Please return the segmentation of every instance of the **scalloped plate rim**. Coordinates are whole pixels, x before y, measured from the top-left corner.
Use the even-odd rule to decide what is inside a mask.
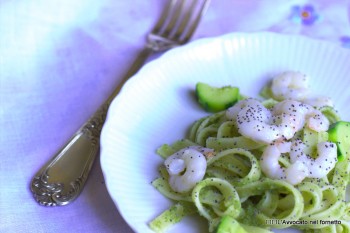
[[[153,69],[163,61],[169,59],[174,59],[174,57],[180,56],[184,53],[186,53],[194,48],[199,47],[214,41],[220,41],[231,40],[239,38],[254,37],[258,38],[263,37],[275,38],[277,40],[299,40],[306,43],[319,43],[321,47],[328,47],[333,50],[337,50],[338,53],[343,53],[350,54],[348,50],[340,47],[328,41],[318,40],[298,35],[286,35],[269,32],[258,32],[254,33],[231,33],[223,35],[223,36],[199,39],[181,47],[170,50],[155,60],[147,64],[133,77],[124,85],[120,93],[112,102],[107,115],[106,123],[102,130],[101,139],[101,157],[100,157],[103,176],[105,177],[107,189],[113,201],[120,213],[133,230],[137,231],[141,229],[137,226],[134,225],[130,219],[126,219],[125,213],[123,211],[123,207],[118,198],[119,194],[115,194],[115,191],[111,185],[110,181],[111,177],[111,169],[108,165],[110,157],[106,155],[105,150],[107,146],[106,140],[109,132],[110,122],[114,121],[113,115],[114,109],[118,108],[123,102],[128,93],[143,79],[147,78],[145,74],[145,70]]]

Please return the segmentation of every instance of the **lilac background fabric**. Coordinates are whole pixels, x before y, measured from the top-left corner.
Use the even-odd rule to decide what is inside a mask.
[[[0,2],[0,193],[0,232],[121,232],[125,233],[132,232],[119,214],[106,189],[98,157],[95,163],[92,172],[80,197],[70,205],[62,207],[48,208],[40,206],[33,200],[29,185],[34,174],[70,137],[88,118],[108,96],[116,86],[145,42],[145,36],[155,23],[167,1],[163,0],[137,0],[133,1],[93,0],[34,0],[30,1],[10,0]],[[350,26],[347,9],[349,2],[344,0],[329,1],[325,0],[303,1],[299,0],[283,1],[264,0],[258,1],[251,0],[221,1],[213,0],[193,39],[217,36],[232,32],[272,31],[285,34],[299,34],[328,41],[350,49]]]

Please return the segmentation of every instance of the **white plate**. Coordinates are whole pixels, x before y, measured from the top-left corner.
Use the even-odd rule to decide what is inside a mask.
[[[102,132],[101,145],[101,162],[108,190],[113,200],[123,217],[136,232],[151,232],[147,224],[154,218],[171,205],[170,201],[165,198],[151,186],[150,182],[158,176],[157,168],[163,160],[155,153],[156,148],[165,143],[171,143],[178,139],[185,137],[190,125],[197,119],[207,114],[198,105],[193,94],[196,82],[202,81],[217,86],[231,85],[238,86],[242,93],[252,96],[256,96],[264,84],[274,75],[287,70],[298,70],[311,76],[313,92],[331,96],[344,119],[350,120],[350,113],[348,105],[350,101],[350,64],[350,52],[335,45],[302,37],[281,35],[270,33],[257,33],[251,34],[235,33],[216,38],[203,39],[170,51],[158,59],[148,64],[123,87],[122,91],[112,104],[109,110],[107,120]],[[207,224],[200,218],[187,218],[173,228],[169,232],[207,232]],[[289,229],[282,232],[293,232]]]

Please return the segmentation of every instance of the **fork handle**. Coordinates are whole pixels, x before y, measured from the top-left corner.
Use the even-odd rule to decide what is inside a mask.
[[[99,151],[101,130],[106,118],[107,112],[111,102],[119,92],[124,83],[140,69],[147,59],[153,52],[152,48],[145,47],[139,54],[126,74],[120,83],[104,103],[78,130],[66,144],[59,150],[57,154],[42,167],[35,175],[31,183],[31,190],[35,199],[39,204],[47,206],[65,205],[70,203],[79,196],[86,181],[94,161]]]

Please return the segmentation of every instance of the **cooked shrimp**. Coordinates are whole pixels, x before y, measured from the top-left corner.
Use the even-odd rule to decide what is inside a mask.
[[[327,117],[323,115],[323,113],[318,110],[314,109],[313,109],[309,111],[306,116],[306,125],[311,129],[317,132],[326,131],[328,130],[330,123]]]
[[[279,161],[278,161],[282,153],[286,153],[290,151],[291,143],[289,142],[280,142],[282,143],[277,143],[267,146],[263,153],[261,159],[260,157],[260,162],[261,168],[265,175],[269,177],[269,178],[278,179],[285,179],[285,169],[280,166]]]
[[[284,179],[291,184],[295,185],[303,181],[306,177],[313,178],[323,178],[333,169],[337,160],[337,149],[335,144],[330,142],[322,142],[317,144],[317,148],[318,158],[312,158],[304,153],[304,148],[307,146],[299,139],[292,142],[277,142],[266,147],[260,160],[261,169],[267,177],[274,179]],[[282,168],[279,163],[279,159],[282,154],[289,152],[291,165],[287,168]]]
[[[290,152],[291,148],[291,142],[283,142],[281,143],[276,143],[269,146],[265,149],[261,158],[260,162],[262,170],[267,177],[274,179],[280,179],[285,180],[289,183],[294,185],[300,183],[308,174],[308,169],[303,162],[299,161],[295,161],[287,168],[282,168],[279,163],[279,159],[282,153],[286,153]]]
[[[307,166],[301,161],[296,161],[296,162],[292,164],[285,170],[286,180],[289,183],[293,185],[299,184],[301,182],[308,176],[309,172],[309,170]]]
[[[207,152],[212,151],[211,149],[196,147],[189,147],[181,150],[170,156],[166,159],[164,163],[169,174],[169,184],[172,189],[177,192],[185,192],[189,191],[194,187],[196,183],[202,180],[205,174],[207,164],[206,159],[204,153]]]
[[[307,76],[299,72],[291,71],[287,72],[285,72],[274,78],[272,82],[271,89],[273,96],[278,100],[292,99],[297,100],[302,100],[306,98],[309,92],[308,85],[308,80]]]
[[[311,159],[309,169],[310,172],[309,177],[317,178],[321,178],[327,175],[334,167],[337,161],[337,148],[335,144],[330,142],[322,142],[317,144],[317,150],[318,156],[315,160]]]
[[[226,111],[226,117],[236,123],[236,125],[240,134],[253,140],[262,143],[269,144],[273,142],[293,138],[296,132],[300,131],[305,125],[311,129],[319,132],[328,130],[330,122],[321,112],[310,105],[294,100],[285,100],[275,104],[271,110],[266,108],[257,100],[250,98],[239,102],[235,105]]]
[[[276,123],[276,118],[280,119],[280,124],[285,126],[285,128],[282,127],[282,132],[286,139],[291,139],[297,131],[301,130],[304,126],[306,124],[309,128],[314,130],[318,132],[323,131],[327,131],[329,127],[329,120],[318,110],[313,107],[313,106],[296,101],[292,100],[285,100],[276,104],[272,110]]]
[[[293,142],[291,147],[290,158],[291,162],[294,163],[298,161],[302,162],[308,169],[307,177],[314,178],[321,178],[327,175],[329,171],[333,169],[337,160],[337,148],[335,144],[330,142],[321,142],[317,144],[317,154],[318,154],[317,158],[312,158],[304,153],[304,148],[307,146],[299,139]]]
[[[291,100],[285,100],[278,103],[273,107],[272,111],[274,118],[274,123],[280,125],[281,131],[285,139],[291,139],[297,131],[301,130],[304,126],[305,122],[305,115],[309,110],[309,106],[308,106],[297,101]]]
[[[246,102],[250,104],[239,104],[245,107],[240,107],[240,112],[239,110],[237,115],[235,112],[236,118],[236,122],[238,126],[238,130],[242,135],[252,139],[252,140],[268,144],[282,137],[281,136],[280,131],[277,125],[271,124],[271,112],[266,108],[258,101],[253,99],[251,99]]]
[[[238,102],[234,105],[226,110],[226,115],[227,119],[232,120],[235,122],[239,113],[243,108],[248,107],[265,108],[262,104],[262,103],[255,99],[251,98],[247,98]],[[265,117],[260,119],[262,120],[265,120],[269,118],[270,117],[270,113],[265,111],[266,115],[262,115],[259,117]]]
[[[305,116],[309,107],[299,102],[291,100],[286,100],[276,104],[272,110],[272,111],[266,108],[257,100],[250,99],[246,101],[246,104],[240,102],[239,107],[233,108],[229,114],[233,113],[231,116],[235,117],[238,127],[239,132],[243,135],[255,141],[267,144],[285,139],[290,139],[294,136],[296,132],[303,128],[305,121]]]

